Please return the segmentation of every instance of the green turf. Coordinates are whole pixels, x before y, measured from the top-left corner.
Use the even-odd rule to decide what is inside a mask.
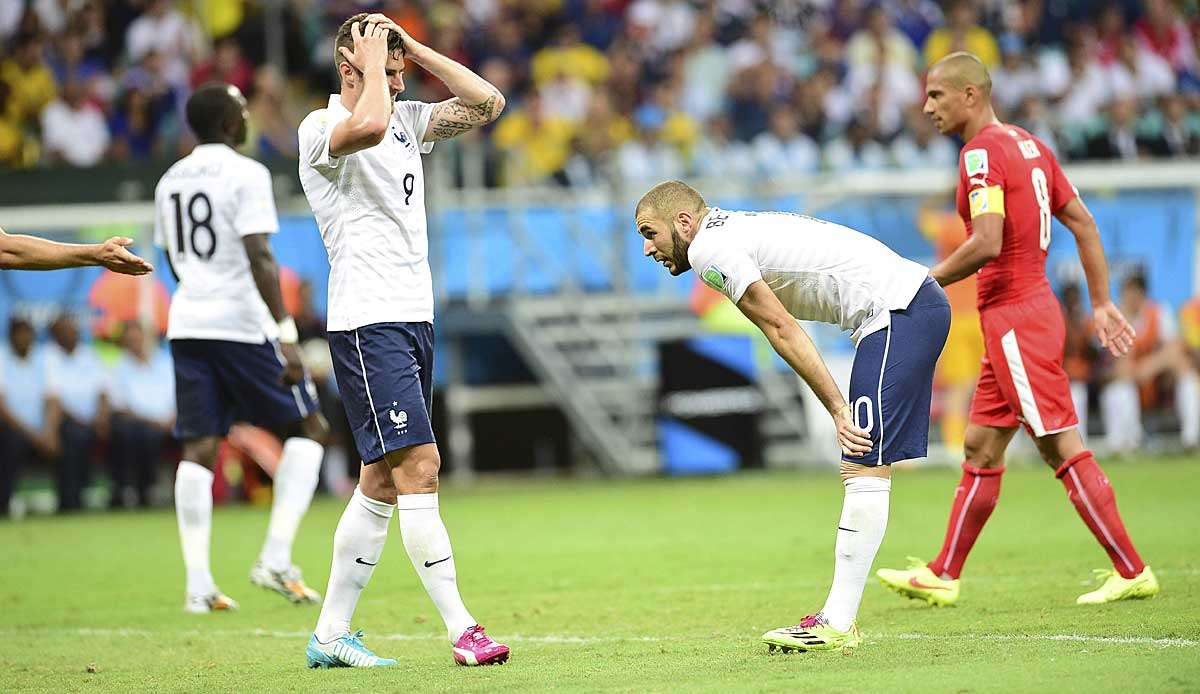
[[[214,573],[221,586],[243,604],[237,614],[190,616],[181,612],[183,576],[174,516],[168,512],[91,515],[0,523],[0,690],[83,691],[631,691],[1096,691],[1197,691],[1200,687],[1200,542],[1197,538],[1200,462],[1174,460],[1108,464],[1128,526],[1160,577],[1164,593],[1154,600],[1088,608],[1073,605],[1095,568],[1108,564],[1051,475],[1041,469],[1011,469],[1005,476],[1002,502],[970,560],[959,607],[935,610],[868,585],[860,618],[866,643],[852,654],[769,655],[757,637],[765,630],[791,623],[823,604],[842,489],[834,475],[770,473],[713,479],[620,481],[509,480],[443,489],[442,512],[452,535],[462,590],[474,614],[515,651],[504,667],[469,669],[454,666],[439,618],[418,583],[395,531],[356,615],[370,646],[402,663],[387,671],[308,671],[302,653],[318,609],[292,606],[246,581],[268,519],[263,508],[218,508],[214,522]],[[897,474],[889,528],[876,566],[902,566],[907,553],[931,558],[938,548],[957,474],[946,469]],[[344,504],[326,498],[315,504],[301,531],[295,556],[319,590],[326,584],[332,533]]]

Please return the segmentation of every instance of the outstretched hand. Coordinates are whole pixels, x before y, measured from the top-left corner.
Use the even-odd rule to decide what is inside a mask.
[[[837,431],[838,442],[844,455],[852,457],[860,457],[871,451],[872,446],[869,432],[858,427],[853,420],[850,405],[844,405],[834,413],[833,417]]]
[[[125,237],[112,237],[99,246],[97,253],[97,263],[114,272],[131,275],[142,275],[152,272],[155,268],[148,262],[125,248],[133,244],[133,239]]]
[[[1136,332],[1116,306],[1109,302],[1094,307],[1093,315],[1095,327],[1101,346],[1108,349],[1114,357],[1120,357],[1129,352],[1136,337]]]

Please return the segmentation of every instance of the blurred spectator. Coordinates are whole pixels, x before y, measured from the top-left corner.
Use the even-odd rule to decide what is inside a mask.
[[[100,361],[90,345],[80,343],[80,334],[75,319],[69,314],[62,314],[49,326],[53,341],[46,349],[46,386],[48,421],[51,426],[57,425],[62,447],[56,471],[59,510],[77,510],[82,508],[82,490],[87,486],[90,475],[90,460],[95,442],[108,439],[110,414],[107,394],[109,390],[108,371]]]
[[[732,126],[728,116],[724,114],[716,114],[702,130],[700,139],[693,149],[691,169],[697,176],[715,179],[749,179],[756,175],[756,164],[754,152],[750,146],[734,139]]]
[[[41,117],[44,154],[50,161],[62,161],[74,167],[90,167],[100,163],[108,149],[110,136],[103,112],[93,103],[86,101],[83,84],[72,78],[65,83],[61,98],[54,101],[43,110]]]
[[[8,348],[0,357],[0,517],[8,516],[10,509],[10,501],[22,468],[34,462],[42,462],[51,468],[61,449],[58,432],[48,425],[46,398],[46,375],[43,349],[35,344],[35,333],[32,324],[24,318],[13,316],[8,322]]]
[[[567,3],[569,9],[573,4],[576,8],[572,15],[575,22],[581,29],[581,38],[583,42],[601,51],[606,50],[620,32],[622,21],[623,0],[576,0]]]
[[[874,130],[885,139],[890,139],[903,127],[907,111],[921,100],[920,86],[913,72],[894,63],[879,62],[875,64],[854,66],[848,74],[844,88],[850,100],[857,105],[860,117],[873,123]]]
[[[892,4],[896,28],[907,36],[914,46],[923,46],[935,27],[940,26],[944,20],[941,9],[934,0],[895,0]]]
[[[63,85],[70,81],[75,80],[83,84],[89,93],[94,92],[101,96],[111,95],[112,83],[107,66],[98,57],[87,55],[83,33],[76,31],[71,31],[62,35],[57,42],[56,50],[49,61],[49,65],[58,84]]]
[[[742,141],[749,142],[760,133],[765,131],[769,124],[769,114],[773,104],[778,96],[776,75],[774,70],[765,65],[757,69],[748,69],[736,75],[731,85],[729,111],[736,138]]]
[[[1073,402],[1079,421],[1078,430],[1087,439],[1089,407],[1089,385],[1095,376],[1095,370],[1100,358],[1093,321],[1084,304],[1082,290],[1078,284],[1072,283],[1063,287],[1061,295],[1066,335],[1064,350],[1064,369],[1070,381],[1070,389]]]
[[[947,24],[933,31],[927,38],[923,49],[926,65],[931,65],[952,52],[959,51],[968,51],[979,57],[982,62],[990,68],[999,63],[999,50],[995,39],[990,31],[978,24],[976,9],[970,0],[952,0],[947,10]]]
[[[896,138],[891,145],[892,159],[897,167],[904,169],[913,168],[946,168],[956,166],[959,148],[948,138],[940,134],[927,116],[917,108],[909,110],[907,119],[908,127],[905,133]]]
[[[635,185],[682,177],[685,169],[682,158],[676,149],[660,140],[659,136],[667,122],[667,114],[662,107],[652,104],[647,104],[638,108],[634,115],[636,137],[620,146],[616,158],[616,172],[622,184]]]
[[[1128,453],[1136,449],[1143,438],[1142,410],[1162,404],[1168,391],[1174,389],[1175,409],[1183,424],[1183,442],[1186,447],[1194,447],[1200,444],[1200,381],[1170,311],[1147,297],[1146,277],[1140,273],[1133,273],[1123,281],[1120,295],[1121,309],[1137,332],[1131,356],[1113,362],[1110,379],[1102,391],[1101,403],[1107,442],[1111,451]]]
[[[754,138],[753,147],[758,173],[765,177],[774,178],[812,174],[820,170],[821,153],[816,143],[798,130],[796,120],[790,108],[781,106],[771,110],[769,129]]]
[[[294,158],[298,155],[297,129],[295,125],[299,120],[297,116],[286,112],[285,86],[279,73],[272,65],[264,65],[256,72],[247,107],[250,115],[248,123],[247,146],[250,150],[250,156],[257,158],[285,157]]]
[[[139,322],[133,321],[124,324],[120,340],[123,352],[114,369],[108,393],[113,410],[112,435],[109,453],[109,464],[113,487],[110,505],[114,507],[139,505],[145,507],[151,504],[150,491],[154,483],[164,444],[170,439],[176,411],[175,406],[174,372],[170,357],[153,336],[147,335]]]
[[[1044,99],[1031,95],[1023,100],[1019,106],[1013,120],[1019,125],[1037,137],[1061,158],[1065,158],[1065,153],[1060,148],[1048,108]]]
[[[1086,157],[1091,158],[1136,160],[1141,154],[1136,129],[1136,102],[1130,99],[1120,99],[1110,104],[1108,126],[1088,140],[1086,148]]]
[[[1170,157],[1183,157],[1200,155],[1200,123],[1197,118],[1188,113],[1183,98],[1177,95],[1168,95],[1161,99],[1161,111],[1154,113],[1148,121],[1146,129],[1142,136],[1142,142],[1146,151],[1153,156]]]
[[[10,107],[11,101],[11,89],[7,82],[0,81],[0,164],[16,167],[23,166],[29,157],[26,153],[23,134],[19,121]]]
[[[35,34],[26,34],[17,37],[13,46],[12,57],[0,64],[0,79],[8,86],[7,112],[4,116],[21,127],[36,123],[41,110],[55,98],[57,91],[53,76],[43,59],[43,43]]]
[[[648,39],[650,47],[659,55],[664,55],[681,47],[690,40],[696,20],[697,10],[686,0],[635,0],[627,11],[626,20],[634,36],[644,36]]]
[[[1016,33],[1008,33],[1001,36],[998,43],[1001,53],[1001,63],[991,70],[993,101],[1002,113],[999,118],[1006,119],[1014,117],[1022,100],[1031,95],[1038,95],[1042,87],[1039,73],[1027,54],[1022,40]]]
[[[1195,72],[1197,60],[1196,50],[1188,27],[1179,15],[1176,6],[1168,0],[1145,0],[1145,15],[1134,25],[1134,34],[1140,46],[1164,58],[1177,74]]]
[[[175,7],[173,0],[149,0],[145,12],[129,25],[125,38],[128,57],[135,62],[140,62],[148,53],[158,53],[164,58],[163,75],[172,86],[186,86],[191,72],[190,66],[199,55],[200,40],[197,27]]]
[[[535,91],[516,109],[510,109],[498,123],[493,133],[495,145],[505,154],[504,180],[508,185],[541,183],[561,172],[570,154],[570,144],[574,135],[574,128],[567,121],[547,118],[543,110],[541,96]]]
[[[1068,85],[1057,105],[1057,111],[1060,119],[1066,123],[1084,124],[1098,115],[1101,108],[1112,99],[1111,87],[1104,70],[1083,40],[1076,40],[1070,46],[1067,53],[1069,70]]]
[[[1159,55],[1139,47],[1133,37],[1125,36],[1118,42],[1116,56],[1107,66],[1107,72],[1111,87],[1111,92],[1118,98],[1149,99],[1173,93],[1176,87],[1176,77],[1169,64]]]
[[[217,41],[214,45],[212,54],[208,60],[200,64],[191,72],[190,85],[194,88],[211,81],[224,82],[236,86],[244,93],[249,93],[254,77],[254,66],[243,55],[238,39],[232,35]]]
[[[586,115],[572,142],[572,154],[566,168],[567,180],[571,186],[593,184],[610,175],[613,153],[624,143],[633,138],[633,128],[629,120],[615,111],[609,94],[605,91],[597,91],[593,95]]]
[[[684,50],[683,56],[682,95],[682,106],[691,116],[701,122],[707,121],[723,108],[731,74],[725,49],[714,41],[715,23],[710,15],[701,15],[697,20],[695,38]]]
[[[862,120],[856,118],[848,126],[844,134],[830,142],[825,149],[826,166],[829,171],[839,173],[868,170],[881,170],[887,167],[888,163],[887,153],[883,146],[873,138],[870,126]]]
[[[852,36],[846,46],[846,58],[851,67],[873,67],[881,62],[899,67],[910,75],[914,74],[917,64],[917,55],[913,42],[892,24],[886,7],[878,2],[870,7],[866,14],[866,26]]]

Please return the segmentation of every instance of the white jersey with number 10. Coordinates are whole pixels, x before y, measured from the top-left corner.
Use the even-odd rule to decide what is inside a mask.
[[[278,232],[278,224],[269,171],[260,163],[246,157],[223,144],[203,144],[175,164],[163,176],[155,190],[155,245],[164,248],[180,281],[170,306],[168,339],[211,339],[257,344],[278,337],[278,330],[256,287],[242,239],[247,235]]]

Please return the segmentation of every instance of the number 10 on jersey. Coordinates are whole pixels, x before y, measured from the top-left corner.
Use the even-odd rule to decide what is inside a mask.
[[[206,261],[212,258],[216,249],[216,235],[212,225],[213,208],[210,199],[205,192],[199,192],[192,195],[185,204],[180,193],[173,193],[170,198],[174,205],[176,229],[176,251],[175,258],[180,259],[186,257],[189,245],[192,254],[200,260]],[[188,223],[185,225],[185,211]],[[208,237],[199,243],[201,237]]]

